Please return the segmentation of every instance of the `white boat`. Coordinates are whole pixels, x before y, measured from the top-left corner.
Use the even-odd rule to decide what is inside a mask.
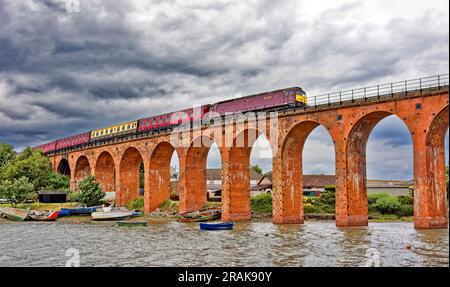
[[[134,213],[134,211],[130,211],[129,210],[125,211],[120,211],[100,212],[93,212],[91,215],[93,220],[111,220],[124,219],[132,217]]]

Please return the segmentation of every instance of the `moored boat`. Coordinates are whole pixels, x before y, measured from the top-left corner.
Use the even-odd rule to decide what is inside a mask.
[[[29,217],[30,209],[25,210],[23,209],[14,208],[8,207],[0,207],[0,214],[9,219],[16,221],[23,221],[25,220]]]
[[[137,226],[147,226],[147,222],[145,221],[119,221],[116,223],[120,226],[132,227]]]
[[[229,230],[233,229],[234,225],[234,223],[232,222],[224,222],[226,223],[220,222],[216,222],[218,223],[199,223],[201,231],[202,230]]]
[[[203,222],[215,220],[220,218],[221,216],[221,210],[219,209],[207,209],[205,210],[201,210],[188,213],[179,214],[178,219],[178,221],[183,222]]]
[[[35,211],[34,210],[30,212],[29,216],[32,220],[39,221],[55,221],[58,216],[59,212],[57,211],[49,211],[45,212]]]
[[[109,220],[126,219],[132,217],[134,213],[134,211],[112,211],[110,212],[93,212],[91,215],[93,220]]]
[[[81,207],[79,208],[61,208],[60,215],[61,216],[82,215],[89,215],[96,211],[98,209],[95,207]]]

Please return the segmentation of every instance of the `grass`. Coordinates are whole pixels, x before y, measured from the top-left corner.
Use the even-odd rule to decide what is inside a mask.
[[[178,210],[179,205],[179,201],[173,201],[169,199],[161,203],[160,208],[163,210],[171,210],[175,209]]]
[[[18,204],[17,203],[16,208],[25,209],[30,208],[34,210],[42,211],[49,210],[55,210],[59,211],[62,208],[67,208],[76,207],[78,203],[74,202],[60,203],[41,203],[37,202],[35,203],[30,203],[28,204],[24,203]],[[10,204],[0,204],[1,207],[12,207],[12,205]]]
[[[272,196],[269,192],[268,194],[262,194],[255,196],[251,198],[251,209],[254,211],[258,212],[271,213],[272,211]]]
[[[144,197],[141,196],[141,197],[135,199],[127,203],[126,208],[130,210],[144,210]]]

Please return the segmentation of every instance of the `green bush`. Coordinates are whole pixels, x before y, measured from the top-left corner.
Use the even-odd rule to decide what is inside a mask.
[[[79,191],[78,198],[79,202],[88,206],[94,206],[103,203],[103,199],[106,193],[102,191],[100,184],[96,182],[94,176],[88,176],[81,180],[78,184]]]
[[[70,186],[70,177],[68,176],[57,173],[51,173],[49,176],[47,185],[47,189],[51,190],[68,189]]]
[[[319,198],[319,202],[324,205],[333,206],[335,206],[336,202],[336,196],[335,189],[331,189],[331,188],[326,191],[321,193]]]
[[[399,209],[396,213],[397,215],[402,216],[413,216],[414,214],[414,207],[411,205],[401,205]]]
[[[251,200],[251,207],[253,211],[262,212],[272,212],[272,195],[269,193],[264,193],[266,194],[262,194],[252,197]]]
[[[65,191],[67,192],[66,201],[69,202],[77,202],[78,200],[78,194],[74,192],[69,190],[70,191]]]
[[[131,210],[143,210],[144,208],[144,197],[139,197],[127,203],[126,207]]]
[[[393,196],[386,193],[381,193],[378,197],[376,201],[372,204],[374,208],[378,211],[383,214],[394,214],[400,210],[401,204],[396,196]]]
[[[163,209],[178,209],[179,203],[178,201],[173,201],[169,199],[161,203],[160,208]]]
[[[414,198],[412,196],[408,195],[404,196],[402,195],[397,197],[399,201],[402,205],[411,205],[411,207],[414,203]]]
[[[0,183],[0,198],[6,199],[15,207],[18,203],[22,203],[36,196],[34,192],[35,186],[31,183],[27,177],[21,177],[13,180],[5,180]]]

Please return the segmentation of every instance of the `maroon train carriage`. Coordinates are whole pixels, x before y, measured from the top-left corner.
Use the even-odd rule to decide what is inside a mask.
[[[300,87],[296,87],[248,96],[229,100],[213,104],[211,108],[212,112],[218,113],[223,116],[227,113],[243,113],[251,111],[269,110],[284,107],[303,107],[307,105],[307,99],[306,94]]]
[[[56,141],[53,141],[36,147],[33,149],[37,150],[40,150],[44,152],[45,154],[54,151],[56,148]]]
[[[144,132],[162,130],[172,128],[180,125],[184,123],[195,123],[200,122],[204,115],[209,112],[210,107],[209,105],[205,105],[195,109],[191,108],[183,110],[142,119],[139,120],[138,128],[138,132]]]
[[[61,139],[56,141],[56,150],[78,146],[84,144],[89,143],[90,139],[90,132],[86,132],[88,133],[84,133],[76,135]]]

